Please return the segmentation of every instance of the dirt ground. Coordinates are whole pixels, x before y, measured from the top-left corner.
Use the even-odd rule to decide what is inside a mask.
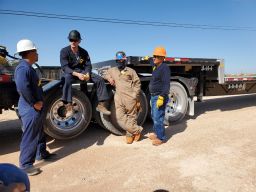
[[[166,128],[166,133],[169,139],[167,143],[160,146],[153,146],[147,136],[152,124],[149,120],[145,125],[144,136],[141,141],[130,145],[125,144],[123,137],[113,135],[96,125],[92,125],[81,135],[73,140],[65,141],[57,141],[49,139],[48,146],[49,150],[58,154],[59,159],[53,163],[36,162],[36,166],[40,167],[43,171],[39,176],[30,177],[32,192],[51,191],[142,191],[156,191],[162,189],[168,191],[210,191],[252,192],[256,191],[256,95],[246,95],[242,96],[218,97],[210,97],[201,103],[196,103],[195,108],[196,113],[194,117]],[[21,135],[20,124],[16,117],[14,112],[4,112],[0,117],[0,162],[8,162],[18,165],[19,145]]]

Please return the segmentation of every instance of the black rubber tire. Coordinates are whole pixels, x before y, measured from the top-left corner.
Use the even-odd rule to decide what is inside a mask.
[[[63,117],[63,113],[64,107],[61,100],[62,91],[60,88],[50,96],[46,96],[45,107],[44,120],[45,118],[44,125],[44,131],[50,136],[56,139],[60,139],[61,140],[73,138],[81,134],[88,126],[91,121],[92,111],[91,103],[86,95],[82,92],[76,89],[72,89],[73,97],[73,103],[75,112],[70,118]]]
[[[169,96],[169,100],[166,107],[165,114],[165,124],[168,125],[181,121],[183,119],[187,112],[188,106],[188,98],[187,93],[183,85],[178,82],[172,81],[174,82],[170,82],[170,89]]]
[[[116,119],[116,115],[114,102],[114,98],[112,98],[109,103],[109,106],[108,106],[111,112],[111,115],[109,116],[101,114],[103,113],[98,113],[98,117],[96,117],[95,118],[98,123],[99,120],[99,124],[104,128],[112,133],[116,135],[124,135],[125,133],[125,132],[118,124]],[[143,125],[147,117],[148,109],[148,104],[146,96],[144,92],[142,90],[140,94],[140,99],[142,110],[139,114],[138,119],[138,125]],[[95,115],[97,116],[97,114]]]

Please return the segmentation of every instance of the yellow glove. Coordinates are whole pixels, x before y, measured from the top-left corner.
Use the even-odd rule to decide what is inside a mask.
[[[156,103],[157,108],[159,108],[163,105],[164,101],[164,97],[160,96],[159,95]]]

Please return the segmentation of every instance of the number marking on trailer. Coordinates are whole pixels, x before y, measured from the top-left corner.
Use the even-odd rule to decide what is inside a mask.
[[[211,65],[202,65],[201,70],[202,71],[213,71],[213,66]]]

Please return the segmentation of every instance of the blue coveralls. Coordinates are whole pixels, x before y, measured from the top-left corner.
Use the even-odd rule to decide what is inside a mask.
[[[157,136],[157,138],[163,141],[165,141],[166,140],[164,124],[165,111],[166,105],[168,102],[168,97],[170,86],[170,70],[168,66],[164,63],[162,63],[159,67],[153,68],[152,77],[150,81],[149,88],[149,89],[151,96],[151,115],[153,122],[153,130]],[[156,103],[159,96],[165,97],[164,98],[164,104],[160,107],[158,109]]]
[[[14,76],[17,90],[20,95],[18,106],[19,114],[21,118],[23,129],[22,139],[20,145],[20,155],[19,159],[21,168],[24,169],[31,167],[35,161],[35,158],[42,158],[48,154],[46,150],[46,139],[43,130],[42,114],[42,110],[38,111],[33,107],[35,103],[39,101],[43,101],[43,97],[42,93],[43,93],[38,77],[35,70],[33,69],[31,65],[24,60],[21,60],[18,66],[16,67]]]
[[[90,80],[95,84],[97,92],[97,97],[99,102],[104,101],[109,99],[109,95],[103,78],[100,76],[94,73],[92,73],[92,67],[89,55],[87,51],[79,46],[77,55],[72,52],[71,47],[72,46],[67,46],[60,51],[60,61],[62,69],[64,73],[63,78],[64,76],[65,82],[63,86],[63,92],[62,101],[65,103],[72,103],[72,81],[77,80],[78,80],[78,78],[73,76],[72,74],[74,71],[80,73],[86,74],[87,72],[90,76]]]

